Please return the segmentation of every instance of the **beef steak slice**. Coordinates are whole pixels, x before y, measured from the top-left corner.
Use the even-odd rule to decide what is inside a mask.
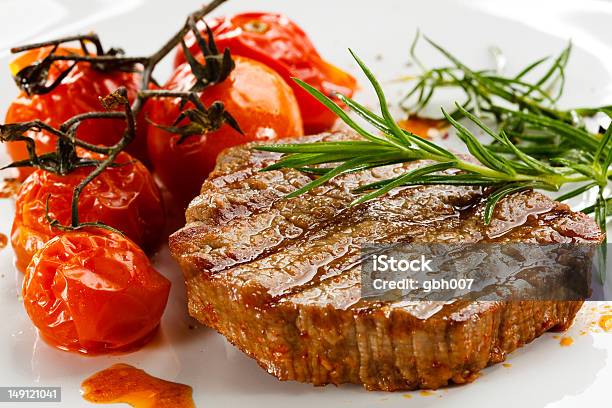
[[[604,235],[590,218],[536,192],[528,191],[508,196],[499,203],[490,226],[482,224],[483,191],[478,187],[424,186],[396,189],[389,195],[348,209],[352,188],[392,176],[422,163],[390,166],[342,176],[293,200],[282,197],[311,180],[309,176],[291,169],[259,173],[260,169],[278,159],[278,154],[254,151],[247,146],[227,150],[186,212],[187,225],[170,237],[170,249],[184,271],[190,315],[216,330],[279,379],[310,382],[316,385],[350,383],[363,384],[368,390],[394,390],[441,387],[450,383],[468,383],[487,365],[505,360],[505,355],[550,330],[565,330],[572,322],[582,302],[558,301],[473,302],[436,303],[412,302],[379,303],[360,299],[359,251],[362,243],[421,242],[463,242],[600,243]],[[343,134],[325,134],[301,140],[335,140],[353,137]]]

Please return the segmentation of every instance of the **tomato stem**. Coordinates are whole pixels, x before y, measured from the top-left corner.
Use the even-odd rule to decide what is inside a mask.
[[[75,41],[79,41],[86,50],[86,43],[93,43],[96,48],[96,52],[99,56],[104,54],[104,50],[98,35],[94,33],[91,33],[83,35],[75,35],[63,37],[57,39],[20,46],[11,48],[11,53],[18,53],[34,49],[37,49],[49,46],[58,46],[64,43]]]
[[[196,108],[182,112],[176,123],[187,117],[192,123],[191,128],[210,131],[225,123],[240,131],[237,122],[225,111],[222,103],[216,101],[208,108],[200,101],[198,92],[208,86],[222,81],[228,76],[234,65],[228,50],[221,54],[217,50],[211,33],[208,28],[208,42],[203,40],[197,28],[197,22],[227,0],[213,0],[188,16],[183,26],[154,53],[147,57],[124,57],[121,49],[111,48],[105,51],[97,34],[76,35],[12,48],[11,52],[16,53],[46,47],[52,47],[48,55],[43,59],[21,69],[14,77],[19,87],[29,94],[43,94],[53,91],[79,62],[89,63],[93,68],[104,71],[142,71],[138,93],[131,105],[128,99],[127,90],[122,87],[100,100],[108,112],[91,112],[75,116],[66,121],[57,129],[40,120],[0,125],[0,142],[25,142],[29,159],[12,163],[5,167],[33,167],[63,175],[81,167],[96,166],[74,189],[71,206],[71,226],[65,226],[47,216],[50,224],[60,229],[73,230],[88,226],[108,227],[100,223],[80,223],[78,205],[81,193],[88,184],[109,167],[115,165],[115,159],[136,137],[136,118],[147,98],[168,96],[181,97],[193,103]],[[198,81],[197,89],[173,94],[147,90],[150,84],[154,83],[153,72],[159,62],[180,44],[184,44],[184,37],[189,31],[193,32],[205,57],[205,64],[201,64],[184,48]],[[99,146],[77,139],[76,130],[84,120],[125,119],[127,127],[121,139],[112,146]],[[58,138],[56,152],[37,155],[34,140],[25,133],[32,131],[45,131]],[[47,85],[51,67],[54,61],[74,61],[71,65],[57,76],[51,84]],[[78,41],[81,53],[72,53],[68,55],[55,54],[61,44]],[[104,160],[81,159],[76,153],[77,146],[107,156]],[[123,106],[123,112],[109,111],[116,106]],[[94,44],[95,54],[88,49],[88,44]]]
[[[123,137],[115,145],[110,148],[110,152],[106,158],[85,178],[84,178],[74,190],[71,208],[72,215],[71,220],[71,226],[75,228],[79,226],[78,205],[80,195],[83,189],[95,178],[113,163],[120,152],[124,150],[135,137],[135,118],[128,99],[126,87],[120,87],[115,93],[108,96],[103,101],[104,106],[108,103],[108,108],[112,108],[116,104],[123,104],[125,111],[125,115],[127,127]],[[110,98],[111,102],[105,102],[109,100]]]

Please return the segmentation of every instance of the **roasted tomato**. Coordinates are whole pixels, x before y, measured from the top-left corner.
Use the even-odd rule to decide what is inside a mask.
[[[170,282],[153,268],[144,252],[129,239],[117,233],[96,228],[74,232],[68,232],[49,241],[36,253],[27,269],[23,285],[23,295],[25,308],[33,323],[48,342],[61,349],[86,353],[100,353],[125,350],[140,346],[150,338],[159,324],[170,291]]]
[[[79,222],[102,222],[123,232],[137,243],[147,249],[152,248],[158,243],[164,224],[164,212],[160,192],[148,170],[139,162],[126,153],[121,153],[117,159],[118,166],[108,168],[84,188],[79,200]],[[80,168],[65,176],[61,176],[42,170],[37,170],[29,176],[21,186],[16,198],[16,212],[12,227],[11,240],[16,256],[16,263],[19,269],[24,271],[34,254],[49,240],[63,232],[50,226],[46,216],[46,205],[48,200],[49,216],[65,225],[70,225],[72,194],[79,182],[91,172],[92,168]],[[82,157],[103,157],[89,152],[79,152]]]
[[[298,105],[293,92],[277,73],[259,62],[241,57],[234,57],[236,67],[223,82],[205,89],[200,99],[207,106],[216,101],[221,101],[240,126],[243,135],[226,124],[219,129],[200,136],[196,135],[190,136],[179,144],[180,137],[152,125],[148,126],[148,140],[149,156],[155,171],[163,183],[179,202],[184,203],[196,195],[209,172],[214,168],[217,156],[223,149],[251,141],[266,141],[303,134],[302,123]],[[148,101],[146,113],[152,123],[163,125],[171,125],[180,113],[180,98],[159,98]],[[191,87],[195,79],[188,64],[184,64],[177,68],[165,88],[185,90]]]
[[[241,55],[262,62],[278,72],[293,89],[301,109],[305,132],[309,134],[330,130],[337,117],[290,78],[296,77],[315,87],[327,95],[333,96],[337,91],[351,97],[357,86],[356,80],[352,76],[323,60],[304,31],[287,17],[281,14],[267,13],[245,13],[219,19],[214,19],[209,22],[218,48],[222,51],[228,47],[234,55]],[[186,43],[193,54],[198,50],[193,34],[186,38]],[[174,64],[179,65],[185,61],[183,51],[178,50]]]
[[[103,110],[98,98],[108,95],[121,86],[126,87],[130,101],[135,97],[139,86],[139,75],[126,72],[102,72],[92,68],[90,64],[83,62],[76,65],[57,87],[48,93],[39,95],[27,95],[22,91],[9,107],[6,116],[6,123],[24,122],[39,119],[55,127],[77,114]],[[125,129],[125,123],[122,119],[84,120],[77,131],[77,137],[88,142],[101,145],[112,145],[119,140]],[[49,52],[48,48],[26,51],[9,65],[14,75],[32,62],[42,60]],[[44,131],[37,132],[31,131],[27,134],[35,140],[37,154],[52,152],[56,145],[56,138]],[[11,158],[15,161],[29,158],[24,142],[7,142],[7,150]],[[128,152],[141,160],[146,160],[146,142],[143,136],[136,138],[128,148]],[[50,68],[48,83],[52,83],[56,77],[73,63],[69,61],[55,61]],[[19,178],[23,181],[33,170],[29,168],[19,168]],[[70,49],[60,49],[55,54],[80,53]]]

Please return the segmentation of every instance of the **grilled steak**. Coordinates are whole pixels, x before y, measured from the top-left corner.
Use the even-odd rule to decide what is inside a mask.
[[[276,161],[278,154],[253,151],[247,146],[227,150],[186,212],[187,224],[170,238],[170,249],[185,273],[190,315],[219,332],[279,379],[325,384],[357,383],[371,390],[392,390],[441,387],[450,383],[468,383],[487,365],[505,360],[505,355],[549,330],[564,330],[570,325],[582,303],[566,301],[476,302],[458,301],[452,303],[402,302],[388,303],[360,300],[359,252],[362,243],[421,242],[466,242],[599,243],[604,237],[592,219],[533,191],[510,195],[499,203],[490,226],[482,224],[483,191],[480,187],[422,186],[394,190],[390,195],[347,209],[355,187],[398,174],[420,163],[390,166],[340,177],[300,197],[284,200],[283,196],[311,180],[309,176],[294,170],[258,172],[261,168]],[[306,140],[329,140],[353,137],[341,134],[310,136]]]

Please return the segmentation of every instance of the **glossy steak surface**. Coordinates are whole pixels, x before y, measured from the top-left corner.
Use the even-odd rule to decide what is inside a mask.
[[[171,236],[170,249],[184,271],[190,315],[219,332],[279,379],[325,384],[356,383],[372,390],[431,388],[472,381],[483,367],[504,360],[505,355],[549,330],[563,330],[570,325],[582,302],[556,301],[488,302],[379,302],[360,300],[360,245],[369,243],[452,242],[599,243],[604,237],[592,219],[533,191],[511,195],[499,203],[490,226],[482,225],[483,198],[487,192],[478,187],[450,186],[419,186],[394,190],[390,195],[350,208],[346,207],[355,197],[350,191],[359,186],[396,175],[421,163],[389,166],[340,177],[297,198],[284,199],[285,195],[311,181],[310,176],[291,169],[263,172],[259,171],[279,158],[277,154],[251,150],[249,145],[227,150],[219,159],[216,167],[186,212],[186,226]],[[300,140],[337,140],[355,137],[339,133],[305,137]]]

